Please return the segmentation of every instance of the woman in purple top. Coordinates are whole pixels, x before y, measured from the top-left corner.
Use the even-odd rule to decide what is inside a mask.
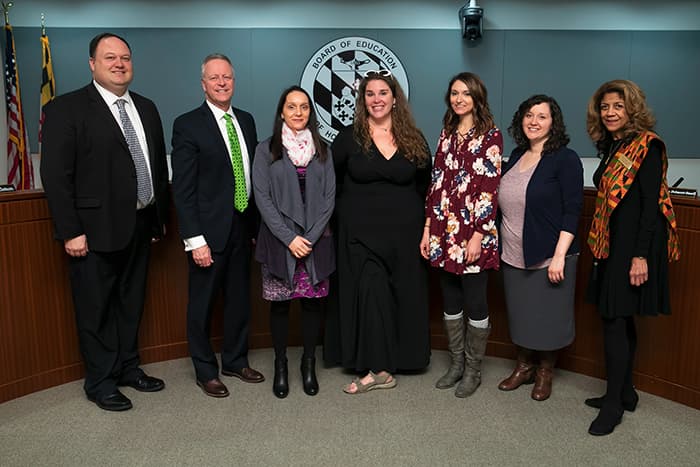
[[[262,219],[255,252],[256,259],[261,263],[263,298],[271,302],[270,326],[275,353],[274,394],[280,398],[286,397],[289,389],[286,352],[290,304],[292,299],[301,299],[303,352],[301,367],[304,392],[312,396],[318,393],[319,387],[315,372],[315,347],[319,337],[321,322],[320,298],[328,295],[328,277],[335,269],[335,256],[331,234],[328,225],[335,203],[335,175],[330,151],[319,136],[315,114],[308,93],[298,86],[292,86],[283,92],[278,103],[272,137],[258,145],[253,164],[253,184],[256,203]]]
[[[576,234],[583,203],[583,169],[578,154],[565,146],[569,142],[560,107],[553,98],[543,95],[535,95],[521,103],[513,118],[509,132],[517,145],[504,167],[499,192],[499,206],[502,215],[500,227],[501,243],[501,264],[511,337],[518,350],[516,366],[511,375],[499,384],[499,389],[506,391],[514,390],[523,384],[536,383],[530,396],[539,402],[549,398],[557,350],[570,344],[574,338],[574,298],[576,267],[579,250]]]
[[[432,181],[425,202],[425,226],[420,246],[423,257],[430,260],[431,265],[440,269],[440,281],[444,305],[444,322],[451,359],[451,367],[436,383],[437,389],[451,388],[460,381],[455,391],[456,397],[466,397],[474,393],[481,381],[480,369],[490,329],[487,301],[487,270],[499,268],[498,239],[496,226],[497,194],[501,171],[502,135],[496,126],[488,105],[486,88],[477,75],[464,72],[451,79],[445,97],[447,108],[443,121],[444,127],[439,138],[432,174]]]

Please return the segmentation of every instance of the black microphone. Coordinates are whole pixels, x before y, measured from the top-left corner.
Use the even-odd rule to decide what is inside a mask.
[[[675,188],[679,186],[684,180],[684,177],[680,177],[672,186],[671,188]]]

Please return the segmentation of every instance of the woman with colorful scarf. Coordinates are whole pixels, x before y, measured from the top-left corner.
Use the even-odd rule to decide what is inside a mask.
[[[282,92],[276,112],[272,137],[258,145],[254,159],[252,179],[256,202],[262,221],[256,245],[255,257],[261,264],[263,298],[271,302],[270,326],[275,354],[273,392],[279,398],[287,397],[289,389],[286,350],[289,324],[289,309],[291,300],[297,298],[301,300],[303,352],[301,364],[301,373],[304,392],[311,396],[318,394],[319,387],[315,372],[315,347],[319,338],[322,319],[320,299],[328,294],[329,283],[328,278],[335,268],[335,252],[331,234],[328,224],[335,205],[335,175],[330,151],[321,140],[312,103],[306,91],[296,85]]]
[[[605,396],[587,399],[585,404],[600,410],[588,431],[593,435],[608,435],[620,423],[625,410],[634,412],[639,398],[634,388],[632,373],[637,340],[634,315],[654,316],[660,314],[670,314],[670,300],[667,263],[680,257],[677,228],[666,180],[667,156],[664,143],[652,130],[656,121],[646,103],[644,92],[634,83],[627,80],[613,80],[603,84],[589,100],[587,116],[587,131],[596,145],[601,162],[593,177],[598,190],[595,211],[587,242],[595,258],[588,295],[597,306],[603,322],[604,344],[607,379],[607,390]]]

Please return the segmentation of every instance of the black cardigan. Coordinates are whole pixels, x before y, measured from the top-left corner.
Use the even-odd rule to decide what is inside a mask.
[[[552,257],[562,230],[577,236],[578,222],[582,211],[583,201],[583,169],[581,161],[576,152],[564,146],[551,153],[543,155],[532,175],[527,187],[523,232],[523,249],[526,268],[532,266]],[[525,149],[516,147],[502,170],[503,175],[513,167],[524,153]],[[579,245],[575,237],[566,255],[580,253]]]

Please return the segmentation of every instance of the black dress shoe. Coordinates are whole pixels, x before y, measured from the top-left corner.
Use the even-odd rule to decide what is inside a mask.
[[[622,402],[622,406],[625,411],[631,412],[635,411],[639,400],[639,396],[635,390],[633,397],[627,400],[623,399]],[[585,400],[585,405],[595,408],[600,409],[602,408],[604,400],[604,396],[600,396],[602,397],[589,398]]]
[[[258,371],[248,367],[246,367],[236,370],[230,370],[222,369],[221,371],[222,375],[236,377],[247,383],[260,383],[265,380],[264,376]]]
[[[127,386],[132,388],[138,391],[145,392],[156,392],[162,390],[165,386],[164,381],[158,378],[153,377],[149,376],[144,373],[134,379],[119,382],[119,386]]]
[[[109,411],[124,411],[132,408],[132,404],[130,400],[117,389],[113,392],[105,395],[87,396],[89,400],[95,403],[101,409]]]
[[[204,382],[198,380],[197,384],[202,390],[205,394],[211,397],[221,398],[229,396],[229,392],[227,388],[218,378],[214,378],[214,379]]]
[[[319,390],[319,385],[316,377],[315,370],[315,357],[303,357],[301,363],[301,370],[303,386],[304,392],[308,395],[313,396],[317,394]]]
[[[602,408],[598,415],[591,424],[588,430],[589,434],[596,436],[602,436],[610,434],[614,431],[615,427],[620,423],[624,412],[623,408],[615,409]]]
[[[285,358],[278,359],[275,359],[274,365],[273,392],[277,398],[286,398],[289,392],[287,358]]]

